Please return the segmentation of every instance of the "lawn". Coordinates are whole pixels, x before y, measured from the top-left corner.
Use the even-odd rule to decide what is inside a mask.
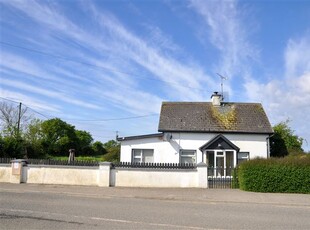
[[[75,157],[75,160],[80,161],[90,161],[103,162],[104,160],[104,156],[102,155],[99,155],[95,156],[79,156]],[[64,160],[64,161],[68,160],[68,157],[66,156],[53,156],[51,157],[50,158],[50,159],[59,160]]]

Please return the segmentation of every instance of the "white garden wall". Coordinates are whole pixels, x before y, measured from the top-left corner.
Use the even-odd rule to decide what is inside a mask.
[[[99,167],[64,166],[46,165],[26,165],[20,160],[14,160],[17,162],[19,161],[21,169],[18,173],[12,173],[13,165],[8,165],[0,164],[0,182],[13,183],[49,184],[70,185],[82,185],[107,187],[111,186],[124,187],[180,187],[178,188],[192,187],[207,188],[208,184],[207,175],[207,168],[206,164],[198,164],[196,168],[192,169],[170,169],[148,168],[112,168],[111,163],[107,162],[100,163]]]
[[[11,177],[12,171],[11,164],[3,164],[1,165],[0,166],[0,182],[5,182],[9,183],[11,181]]]
[[[33,166],[25,167],[26,173],[26,181],[22,181],[27,183],[44,184],[54,184],[77,185],[98,185],[97,178],[98,171],[98,167],[93,168],[87,167],[73,167],[68,166],[64,167],[58,166],[47,166]]]
[[[182,187],[199,187],[198,176],[197,170],[176,170],[148,169],[140,168],[138,169],[116,169],[112,170],[111,174],[112,178],[111,180],[112,182],[111,186],[122,187]]]

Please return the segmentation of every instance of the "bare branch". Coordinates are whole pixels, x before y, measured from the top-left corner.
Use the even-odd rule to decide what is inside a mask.
[[[14,105],[15,104],[4,102],[0,102],[0,119],[1,123],[0,124],[1,132],[5,135],[14,136],[18,134],[18,129],[17,131],[19,116],[19,107]],[[31,117],[30,115],[27,115],[27,107],[22,107],[20,114],[21,119],[20,120],[20,130],[24,129],[26,124],[30,121]]]

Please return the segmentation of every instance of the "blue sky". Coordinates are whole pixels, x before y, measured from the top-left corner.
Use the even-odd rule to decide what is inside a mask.
[[[58,117],[82,130],[89,131],[96,140],[106,141],[115,138],[115,130],[122,136],[157,133],[160,106],[162,101],[209,101],[213,91],[220,91],[220,78],[217,73],[229,78],[223,82],[227,101],[236,102],[259,102],[263,104],[272,124],[291,119],[290,124],[296,134],[306,139],[304,147],[307,151],[310,147],[310,1],[162,1],[72,1],[28,1],[0,0],[1,17],[0,97],[20,102],[32,109],[36,117],[43,119]]]

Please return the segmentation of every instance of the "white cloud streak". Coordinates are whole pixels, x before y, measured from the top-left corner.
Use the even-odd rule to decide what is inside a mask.
[[[2,85],[10,86],[10,87],[24,91],[26,91],[30,92],[34,94],[38,94],[42,96],[50,97],[51,98],[69,103],[87,108],[96,109],[100,109],[100,107],[96,105],[94,105],[90,103],[86,103],[76,99],[68,97],[68,95],[66,95],[58,91],[54,90],[49,90],[45,88],[31,85],[18,81],[6,79],[2,79],[1,81]]]
[[[257,61],[259,58],[259,50],[249,41],[248,37],[247,26],[244,22],[244,13],[238,5],[237,1],[232,0],[230,1],[211,1],[191,0],[189,6],[192,9],[201,16],[203,23],[199,32],[200,40],[209,40],[212,45],[219,50],[220,55],[218,64],[214,66],[214,71],[220,73],[226,77],[228,77],[228,83],[234,79],[232,78],[246,78],[251,71],[249,64],[253,61]],[[231,94],[235,93],[229,84],[228,87]]]
[[[150,102],[157,105],[164,99],[160,96],[150,93],[144,81],[134,76],[139,74],[142,78],[146,75],[141,72],[150,73],[150,78],[156,78],[161,81],[172,82],[172,84],[165,83],[160,91],[165,91],[167,97],[177,100],[204,100],[206,94],[199,90],[188,90],[188,87],[195,88],[201,88],[201,84],[206,88],[214,89],[214,83],[210,77],[204,73],[204,69],[196,65],[178,61],[166,50],[167,46],[176,47],[171,40],[163,40],[166,35],[155,29],[154,31],[155,37],[150,44],[124,27],[114,16],[106,12],[102,13],[92,2],[88,2],[83,5],[85,14],[92,17],[92,21],[94,22],[92,31],[79,27],[63,14],[60,7],[54,4],[48,6],[42,2],[36,1],[25,2],[9,1],[4,4],[20,11],[49,33],[56,32],[72,40],[77,42],[91,51],[97,53],[95,57],[91,54],[85,55],[71,47],[53,46],[64,53],[77,54],[79,59],[84,62],[125,72],[132,71],[132,76],[119,73],[102,70],[100,74],[100,69],[90,71],[86,71],[94,81],[83,86],[93,91],[87,90],[84,91],[96,98],[108,99],[113,106],[138,114],[154,112],[154,109],[149,107]],[[25,71],[30,74],[35,75],[40,71],[34,66],[29,63],[24,63],[21,59],[18,63],[14,63],[10,67],[8,62],[5,66]],[[64,101],[90,108],[96,108],[88,102],[83,103],[74,100],[69,96],[68,100],[63,98]],[[60,76],[40,74],[40,77],[52,78],[52,82],[65,82]],[[59,73],[64,76],[72,77],[66,73],[65,67],[62,63],[58,68],[54,68],[53,72]],[[80,93],[75,89],[80,87],[68,87],[67,91],[72,91],[72,95]],[[49,42],[56,43],[51,37],[46,43],[52,46]],[[67,78],[66,82],[72,81],[72,86],[75,83],[73,78],[71,80]],[[66,87],[62,86],[58,90],[66,91]],[[85,66],[80,66],[81,71],[88,68]],[[56,49],[45,46],[46,49],[52,50]],[[100,54],[110,54],[106,57]]]
[[[118,55],[125,54],[124,59],[135,62],[150,72],[161,80],[171,82],[176,84],[170,85],[170,89],[173,88],[178,91],[181,99],[197,100],[202,99],[201,95],[196,92],[188,92],[188,86],[198,88],[200,88],[201,81],[210,85],[213,84],[212,80],[205,74],[202,69],[197,66],[184,65],[184,63],[178,61],[167,54],[167,52],[161,52],[160,48],[155,48],[146,43],[141,39],[128,30],[124,28],[124,26],[114,18],[100,12],[99,13],[93,5],[91,8],[93,14],[98,20],[102,28],[109,31],[109,34],[113,37],[113,41],[110,45],[114,48],[110,50],[117,53]]]
[[[310,50],[310,41],[309,36],[305,35],[299,39],[289,39],[284,52],[284,78],[276,76],[274,78],[279,80],[274,80],[264,83],[259,82],[251,78],[245,83],[245,87],[247,90],[247,95],[251,100],[260,101],[263,103],[274,124],[288,119],[292,120],[292,126],[297,132],[297,134],[306,139],[304,147],[309,149],[309,145],[307,145],[307,140],[310,145],[310,133],[309,129],[310,119],[310,58],[309,54]]]
[[[297,76],[300,76],[304,74],[308,71],[310,70],[310,33],[297,40],[291,39],[289,40],[284,54],[285,62],[285,76],[288,78],[293,78]],[[307,85],[310,87],[310,84]]]
[[[37,99],[38,98],[28,96],[27,94],[24,94],[16,91],[3,89],[1,87],[0,92],[0,96],[3,98],[7,98],[14,101],[21,102],[27,106],[33,109],[37,110],[41,112],[45,115],[48,115],[48,113],[59,113],[61,110],[60,106],[47,104],[46,103],[45,101]]]

